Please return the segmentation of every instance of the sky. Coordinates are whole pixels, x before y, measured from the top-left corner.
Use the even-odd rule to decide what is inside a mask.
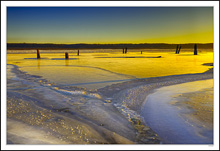
[[[213,7],[7,7],[7,43],[48,43],[65,44],[88,43],[94,44],[125,43],[186,43],[213,43]]]

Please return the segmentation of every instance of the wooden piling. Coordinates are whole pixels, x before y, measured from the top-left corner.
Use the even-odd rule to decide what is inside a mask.
[[[79,51],[78,49],[77,55],[79,56]]]
[[[197,44],[195,44],[194,47],[194,55],[197,55]]]
[[[179,47],[178,54],[179,54],[181,47],[180,45]]]
[[[123,55],[125,52],[124,51],[124,47],[123,50]]]
[[[141,53],[142,55],[142,50]]]
[[[127,52],[127,46],[125,49],[125,55]]]
[[[38,49],[37,50],[37,59],[40,59],[40,53]]]
[[[176,54],[178,54],[178,49],[179,45],[177,45],[176,50]]]
[[[69,55],[66,51],[65,54],[65,59],[69,59]]]

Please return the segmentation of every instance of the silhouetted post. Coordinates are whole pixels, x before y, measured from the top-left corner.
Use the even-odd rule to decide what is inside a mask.
[[[124,51],[124,47],[123,50],[123,55],[125,52]]]
[[[180,45],[178,52],[178,54],[179,54],[181,47]]]
[[[38,49],[37,50],[37,59],[40,59],[40,53]]]
[[[125,49],[125,53],[127,53],[127,46]]]
[[[141,53],[142,55],[142,50]]]
[[[69,59],[69,56],[67,52],[65,54],[65,59]]]
[[[197,44],[195,44],[194,47],[194,55],[197,55]]]
[[[77,55],[79,56],[79,51],[78,49]]]
[[[176,50],[176,54],[178,54],[178,46],[177,44]]]

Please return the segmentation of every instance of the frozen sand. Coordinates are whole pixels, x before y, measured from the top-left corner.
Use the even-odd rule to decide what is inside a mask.
[[[207,127],[208,129],[212,129],[213,127],[213,91],[213,87],[208,88],[202,89],[196,92],[193,92],[185,93],[177,97],[178,102],[175,103],[175,105],[183,105],[193,110],[193,114],[188,115],[187,113],[185,116],[188,116],[189,119],[190,117],[194,119],[196,118],[200,121],[203,122],[203,127]]]
[[[8,118],[7,121],[7,134],[8,144],[15,142],[16,142],[19,144],[68,144],[64,142],[60,140],[60,139],[50,135],[48,135],[48,133],[41,128],[31,126],[22,122],[21,122]],[[16,126],[16,127],[14,126],[15,124]]]
[[[49,144],[53,142],[56,144],[111,144],[117,143],[122,144],[131,144],[141,142],[139,136],[137,136],[137,131],[133,126],[131,122],[126,119],[117,109],[111,101],[100,96],[97,92],[87,91],[83,89],[72,87],[59,88],[36,76],[29,75],[19,71],[15,66],[9,66],[8,70],[12,69],[14,74],[10,74],[13,76],[9,76],[7,81],[8,85],[7,98],[7,109],[8,127],[10,127],[7,132],[8,134],[8,142],[15,144],[36,144]],[[18,121],[20,125],[24,125],[29,128],[29,133],[24,130],[22,126],[16,127]],[[50,141],[41,138],[44,136],[46,131],[47,138],[56,138]],[[156,140],[145,139],[145,142],[156,143]],[[147,127],[142,125],[141,129],[145,128],[145,132],[151,130]],[[41,135],[34,135],[40,131]],[[23,141],[27,139],[34,140],[32,141]],[[153,132],[149,137],[154,136]]]
[[[209,79],[211,80],[206,80],[191,82],[180,84],[164,87],[158,89],[153,93],[148,96],[144,105],[142,109],[142,114],[149,125],[160,137],[164,143],[183,144],[212,144],[213,142],[213,86],[213,79]]]
[[[100,89],[97,91],[91,91],[74,87],[58,87],[39,77],[26,74],[20,71],[14,65],[13,72],[17,76],[8,80],[8,110],[8,118],[15,119],[30,125],[46,130],[51,136],[54,136],[64,143],[74,144],[117,143],[125,144],[140,143],[159,143],[159,139],[153,131],[148,126],[144,126],[142,121],[143,121],[139,114],[141,104],[143,103],[146,97],[153,89],[164,86],[192,81],[212,78],[214,74],[208,73],[194,74],[151,78],[147,79],[139,79],[122,83],[116,84]],[[17,139],[12,141],[12,143],[20,143],[21,140]]]

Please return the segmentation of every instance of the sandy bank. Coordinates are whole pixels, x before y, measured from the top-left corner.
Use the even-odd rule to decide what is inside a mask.
[[[192,113],[190,114],[186,114],[187,118],[191,119],[192,120],[196,119],[200,121],[201,122],[203,127],[205,127],[212,130],[213,126],[213,87],[207,87],[207,84],[205,88],[195,92],[184,93],[176,97],[176,101],[177,100],[174,104],[174,105],[179,106],[183,106],[192,110]]]
[[[100,89],[96,92],[88,91],[74,87],[57,87],[38,76],[30,75],[20,71],[15,65],[12,71],[16,76],[16,78],[8,79],[7,110],[7,117],[24,123],[33,126],[40,128],[48,132],[50,136],[58,138],[62,143],[75,144],[122,144],[143,143],[147,144],[160,143],[158,136],[147,126],[145,124],[139,114],[141,106],[147,95],[153,92],[154,89],[164,86],[193,81],[213,78],[213,73],[209,72],[197,74],[192,74],[151,78],[145,79],[139,79],[122,83],[116,84]],[[12,143],[18,143],[19,139],[15,139]]]
[[[201,80],[212,79],[213,79],[213,68],[210,68],[209,70],[203,73],[191,74],[176,75],[160,77],[147,78],[143,79],[139,79],[125,82],[111,85],[112,86],[107,86],[104,88],[98,89],[98,92],[108,98],[111,98],[113,102],[118,103],[120,103],[133,110],[139,112],[142,104],[145,100],[147,96],[148,95],[153,92],[153,90],[161,87],[188,82]]]
[[[27,74],[20,71],[14,66],[16,68],[11,68],[13,73],[7,81],[8,85],[7,98],[7,118],[9,119],[8,126],[12,128],[7,131],[8,135],[8,142],[16,144],[31,143],[49,144],[53,142],[56,144],[121,144],[148,143],[158,143],[158,139],[155,139],[154,135],[148,127],[144,126],[138,127],[144,133],[148,133],[147,137],[139,136],[139,134],[130,121],[123,116],[111,102],[100,96],[101,94],[74,87],[60,88],[56,87],[40,77]],[[22,133],[24,129],[17,127],[15,121],[19,122],[20,125],[25,125],[30,129],[29,133],[29,139],[28,137],[27,133]],[[33,142],[34,140],[39,140],[44,136],[44,132],[46,132],[46,138],[58,138],[52,142],[44,139],[40,142],[39,141]],[[35,135],[40,129],[42,134],[43,135]],[[25,139],[33,140],[33,141],[25,141]]]
[[[213,106],[213,91],[212,93],[213,85],[213,79],[208,79],[210,80],[205,80],[190,82],[168,86],[156,89],[154,93],[150,94],[147,98],[143,106],[142,110],[142,114],[144,118],[151,128],[162,138],[162,142],[166,143],[181,144],[213,144],[213,126],[212,122]]]

